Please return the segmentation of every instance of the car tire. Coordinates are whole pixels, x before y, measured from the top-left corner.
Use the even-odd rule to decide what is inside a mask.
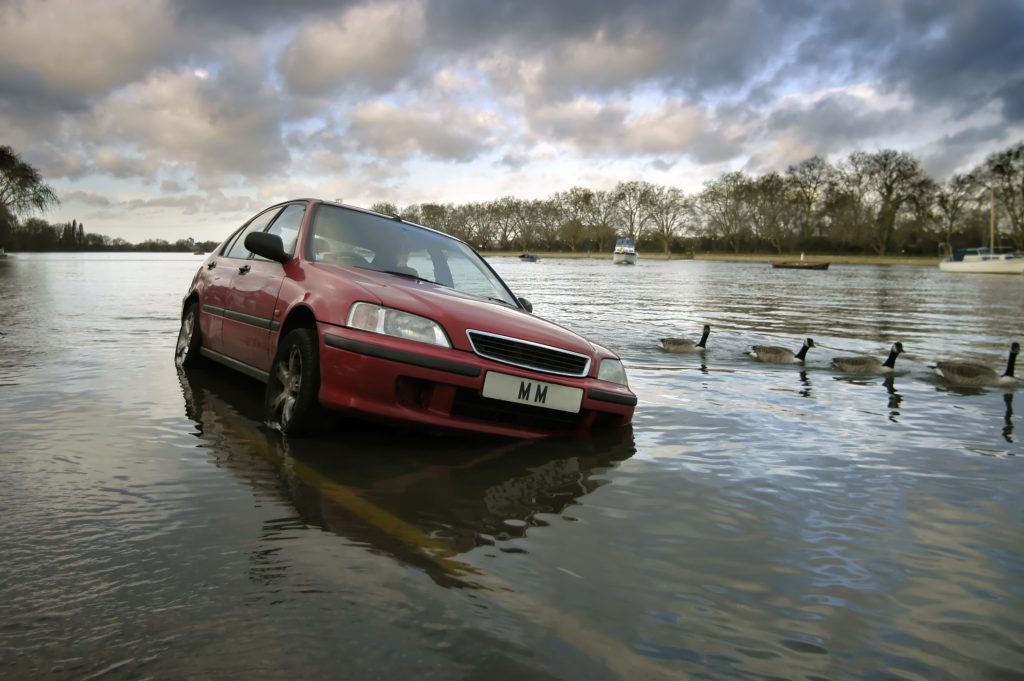
[[[177,368],[182,369],[194,366],[198,363],[201,357],[201,335],[199,321],[199,303],[193,302],[186,309],[183,315],[176,344],[175,357],[175,364]]]
[[[323,413],[318,397],[320,384],[319,367],[319,356],[316,332],[308,328],[298,328],[288,333],[280,343],[268,379],[264,405],[265,417],[270,424],[289,435],[302,435],[314,432],[323,424]]]

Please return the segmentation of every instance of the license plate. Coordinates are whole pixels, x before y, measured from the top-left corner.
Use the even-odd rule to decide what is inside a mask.
[[[573,413],[579,413],[583,393],[582,389],[560,385],[493,372],[488,372],[485,378],[482,393],[484,397]]]

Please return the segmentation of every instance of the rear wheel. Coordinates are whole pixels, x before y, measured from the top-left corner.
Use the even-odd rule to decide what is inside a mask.
[[[292,331],[282,340],[271,368],[265,396],[265,418],[288,435],[303,435],[314,431],[322,424],[323,411],[318,401],[319,385],[319,358],[316,331],[306,328],[300,328]]]
[[[199,323],[199,308],[197,303],[193,302],[187,308],[183,314],[176,345],[175,356],[175,364],[178,369],[194,366],[200,358],[201,338]]]

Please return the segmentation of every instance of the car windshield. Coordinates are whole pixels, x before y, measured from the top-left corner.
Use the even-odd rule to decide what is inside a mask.
[[[517,306],[517,302],[502,281],[472,249],[454,238],[398,220],[339,206],[322,204],[317,207],[306,249],[306,259],[320,262],[341,264],[421,279],[468,294]]]

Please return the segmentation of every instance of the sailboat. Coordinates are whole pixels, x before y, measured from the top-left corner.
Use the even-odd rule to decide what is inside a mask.
[[[953,250],[949,243],[940,244],[940,248],[943,258],[939,264],[939,269],[946,272],[1006,274],[1024,274],[1024,256],[1006,248],[995,248],[995,204],[994,189],[990,208],[990,241],[988,246],[983,246]]]

